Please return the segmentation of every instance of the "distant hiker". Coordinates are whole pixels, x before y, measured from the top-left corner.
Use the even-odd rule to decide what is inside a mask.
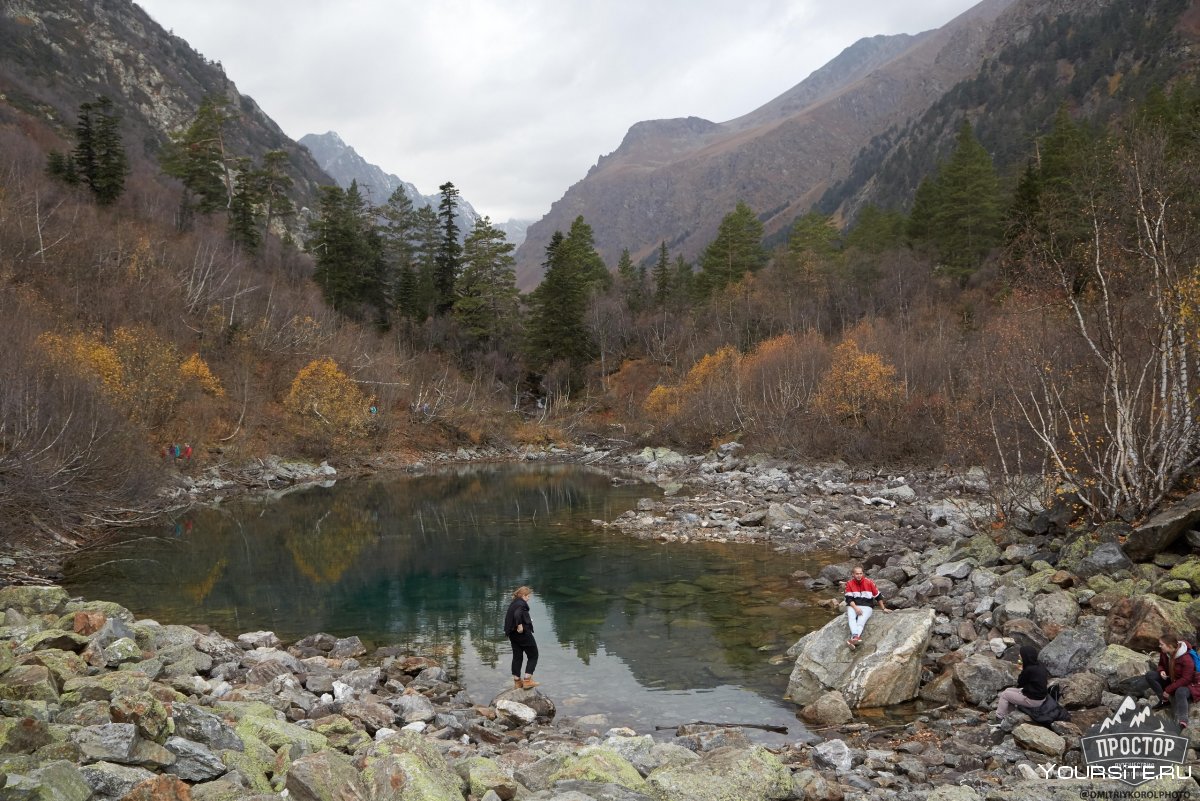
[[[846,643],[856,649],[861,642],[864,628],[871,616],[876,605],[883,611],[887,611],[880,592],[874,582],[866,576],[861,565],[855,565],[852,571],[851,579],[845,584],[845,600],[847,607],[847,618],[851,636]]]
[[[1146,672],[1145,679],[1157,697],[1156,702],[1172,702],[1175,717],[1181,729],[1187,728],[1190,701],[1200,700],[1200,674],[1197,670],[1195,652],[1186,641],[1176,634],[1166,634],[1159,638],[1159,657],[1157,670]]]
[[[521,586],[514,591],[511,602],[505,615],[504,630],[510,641],[513,651],[511,669],[515,688],[531,688],[539,685],[532,677],[538,660],[538,648],[533,635],[534,631],[527,600],[532,596],[532,590],[527,586]],[[526,661],[524,679],[521,673],[523,657]]]
[[[188,460],[192,459],[193,450],[191,445],[185,443],[182,454],[185,459]]]

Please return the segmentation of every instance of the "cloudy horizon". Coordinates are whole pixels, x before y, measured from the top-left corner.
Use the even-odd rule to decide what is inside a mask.
[[[319,0],[136,0],[153,18],[211,60],[221,62],[227,75],[294,139],[334,131],[368,161],[431,194],[448,179],[479,212],[500,223],[511,218],[536,221],[603,156],[615,150],[631,125],[642,120],[697,116],[719,123],[746,114],[785,92],[862,37],[918,32],[940,27],[975,4],[975,0],[921,0],[904,4],[864,0],[838,12],[812,0],[767,0],[738,4],[713,0],[611,0],[605,4],[547,0],[516,0],[505,5],[485,0],[447,0],[425,3],[348,0],[337,5]]]

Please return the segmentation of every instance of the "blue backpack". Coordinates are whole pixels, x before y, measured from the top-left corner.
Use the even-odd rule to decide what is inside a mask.
[[[1194,647],[1189,647],[1187,653],[1191,658],[1193,662],[1194,671],[1200,672],[1200,656]]]

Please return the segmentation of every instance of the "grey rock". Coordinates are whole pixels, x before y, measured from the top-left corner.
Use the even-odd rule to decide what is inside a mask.
[[[123,797],[139,783],[152,778],[155,774],[144,768],[116,764],[102,761],[82,767],[80,771],[84,779],[92,790],[94,801],[116,801]]]
[[[217,778],[226,772],[227,768],[221,759],[208,748],[201,744],[178,736],[173,736],[166,739],[165,747],[176,756],[175,762],[168,768],[168,772],[172,773],[189,782],[202,782]]]
[[[853,768],[854,754],[852,750],[844,741],[837,739],[832,739],[815,745],[812,750],[813,762],[819,766],[836,770],[840,772],[848,772]]]
[[[173,708],[176,735],[201,744],[216,751],[225,750],[243,751],[244,747],[243,743],[231,726],[218,716],[210,711],[191,704],[176,703]]]
[[[1047,669],[1051,676],[1062,677],[1086,669],[1090,662],[1105,648],[1105,638],[1103,628],[1103,618],[1093,617],[1080,619],[1099,622],[1089,624],[1077,625],[1058,634],[1039,654],[1039,660]]]
[[[138,738],[136,725],[129,723],[111,723],[86,727],[73,731],[70,735],[70,740],[78,747],[83,758],[88,762],[104,761],[128,764],[134,762],[134,749]]]

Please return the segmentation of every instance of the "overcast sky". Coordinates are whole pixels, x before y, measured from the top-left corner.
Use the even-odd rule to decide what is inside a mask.
[[[630,125],[641,120],[693,116],[719,122],[746,114],[795,85],[859,38],[880,34],[915,33],[940,26],[976,3],[972,0],[520,0],[136,0],[155,19],[211,60],[220,61],[241,92],[249,95],[293,138],[333,130],[367,159],[432,195],[448,179],[479,212],[501,222],[513,217],[536,221],[602,156],[616,149]]]

